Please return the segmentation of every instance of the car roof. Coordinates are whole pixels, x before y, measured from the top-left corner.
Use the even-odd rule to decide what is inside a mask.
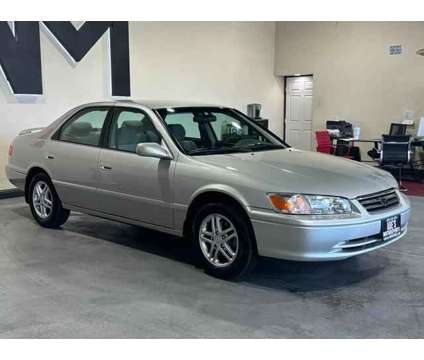
[[[170,108],[193,107],[217,107],[221,108],[224,106],[213,104],[207,103],[191,102],[184,101],[166,100],[117,100],[113,101],[97,102],[86,104],[84,105],[96,106],[109,105],[107,106],[120,105],[126,105],[124,104],[132,105],[136,104],[139,105],[144,106],[153,110],[165,108]]]
[[[178,101],[172,100],[174,101],[164,100],[136,100],[132,102],[148,107],[152,109],[168,108],[191,107],[223,107],[215,104],[195,102],[182,101]]]

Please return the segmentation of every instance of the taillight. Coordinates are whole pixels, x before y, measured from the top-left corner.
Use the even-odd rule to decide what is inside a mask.
[[[10,156],[12,156],[13,152],[13,145],[9,145],[8,154]]]

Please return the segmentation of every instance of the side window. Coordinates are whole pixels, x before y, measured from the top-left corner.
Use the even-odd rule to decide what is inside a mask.
[[[88,110],[76,115],[76,117],[64,125],[60,133],[58,140],[86,145],[98,146],[100,141],[100,135],[109,109],[91,109],[93,110]]]
[[[131,152],[135,152],[136,150],[137,144],[147,142],[154,142],[160,144],[161,142],[161,137],[149,117],[142,112],[136,109],[132,110],[126,109],[115,112],[110,131],[108,142],[108,148]]]

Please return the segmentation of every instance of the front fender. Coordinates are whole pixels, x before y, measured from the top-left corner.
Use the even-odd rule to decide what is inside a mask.
[[[190,198],[189,203],[190,204],[200,195],[209,192],[220,192],[233,198],[240,203],[245,210],[248,211],[249,207],[248,203],[245,197],[237,190],[233,187],[225,184],[209,184],[204,186],[203,186],[195,191]]]

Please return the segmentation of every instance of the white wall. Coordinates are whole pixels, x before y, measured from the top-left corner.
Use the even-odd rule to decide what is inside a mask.
[[[282,76],[298,73],[314,75],[313,129],[324,129],[326,120],[338,118],[347,120],[361,127],[361,138],[376,138],[389,131],[390,123],[402,121],[405,111],[413,111],[416,119],[424,115],[424,57],[416,55],[417,50],[424,47],[424,22],[281,22],[277,24],[276,39],[276,74]],[[396,56],[388,54],[388,45],[403,45],[404,54]],[[363,147],[363,156],[372,145],[368,144]]]
[[[275,22],[135,22],[130,24],[131,99],[154,99],[191,100],[233,106],[245,112],[247,103],[255,102],[263,104],[262,116],[270,119],[270,128],[282,136],[282,122],[283,94],[281,81],[274,76],[274,66]],[[102,37],[79,64],[73,67],[42,29],[41,36],[42,66],[44,95],[37,98],[17,98],[11,94],[4,79],[0,78],[0,117],[2,124],[0,128],[0,188],[8,186],[4,176],[4,165],[7,158],[7,147],[13,137],[19,130],[48,124],[70,108],[85,102],[110,99],[109,81],[108,43],[106,37]]]

